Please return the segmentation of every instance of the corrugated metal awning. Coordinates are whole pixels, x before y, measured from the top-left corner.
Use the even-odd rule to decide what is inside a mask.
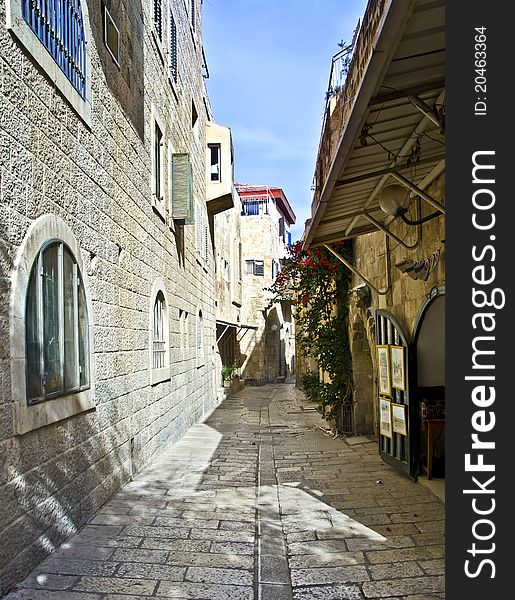
[[[379,207],[379,192],[384,184],[397,183],[396,174],[422,190],[445,170],[444,119],[445,79],[445,13],[443,0],[397,0],[384,3],[384,12],[375,39],[369,41],[374,47],[354,97],[350,99],[352,107],[347,114],[332,162],[326,169],[323,185],[312,206],[312,220],[307,224],[304,239],[305,247],[353,237],[378,230],[379,226],[387,226],[391,219]],[[339,109],[344,115],[347,108],[336,105],[331,116],[327,116],[320,154],[324,154],[324,143],[334,135]]]

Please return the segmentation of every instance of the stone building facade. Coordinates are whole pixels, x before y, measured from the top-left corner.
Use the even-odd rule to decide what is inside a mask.
[[[64,52],[67,43],[55,18],[35,11],[33,0],[9,0],[0,6],[0,157],[1,177],[0,228],[0,535],[0,566],[1,593],[5,592],[49,552],[78,528],[166,442],[176,439],[220,401],[215,368],[215,263],[211,238],[214,213],[225,209],[218,206],[210,210],[206,195],[206,129],[210,114],[203,78],[201,2],[118,0],[63,2],[63,10],[76,11],[75,43]],[[53,37],[43,33],[54,27]]]
[[[241,201],[241,233],[242,253],[241,257],[244,303],[242,307],[242,321],[255,327],[243,336],[240,349],[242,355],[241,376],[250,383],[260,384],[293,377],[295,373],[295,343],[294,320],[291,304],[287,302],[278,304],[271,301],[272,294],[268,291],[280,269],[281,260],[286,256],[287,247],[291,240],[289,228],[295,221],[295,216],[282,190],[278,188],[236,184]]]
[[[379,417],[376,404],[373,400],[378,393],[373,374],[378,372],[377,355],[376,323],[374,317],[377,310],[384,310],[391,314],[408,339],[415,340],[422,310],[426,309],[427,299],[442,293],[445,286],[445,220],[442,215],[415,229],[403,223],[394,223],[390,230],[408,245],[418,245],[412,249],[407,249],[391,240],[383,233],[373,233],[356,238],[353,243],[354,265],[379,290],[389,283],[389,291],[385,294],[378,294],[375,290],[363,285],[363,279],[353,274],[352,293],[349,304],[349,324],[354,384],[354,424],[356,433],[377,433],[379,429]],[[428,260],[430,271],[425,278],[414,278],[401,269],[407,260],[415,264]],[[445,179],[443,173],[427,188],[427,192],[437,200],[444,201]],[[412,206],[413,219],[419,210],[426,216],[432,212],[424,208]],[[435,354],[442,351],[435,339],[433,350]]]
[[[444,314],[445,308],[445,9],[443,0],[432,2],[425,0],[390,2],[369,0],[352,42],[333,57],[315,176],[311,218],[306,223],[303,248],[322,246],[335,255],[354,274],[349,302],[349,336],[354,383],[352,429],[357,434],[378,434],[381,458],[413,478],[426,471],[430,479],[433,463],[443,466],[445,430]],[[353,261],[341,257],[331,244],[344,239],[352,240]]]

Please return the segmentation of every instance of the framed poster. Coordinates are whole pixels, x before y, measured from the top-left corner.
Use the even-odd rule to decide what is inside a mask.
[[[385,345],[377,345],[378,367],[378,388],[379,394],[390,396],[391,394],[390,362],[389,350],[389,346]]]
[[[390,346],[391,368],[391,387],[400,390],[405,391],[405,373],[404,350],[404,346]]]
[[[404,436],[407,436],[407,430],[405,405],[403,405],[392,403],[391,407],[392,409],[392,428],[393,432],[397,433]]]
[[[379,408],[380,424],[379,428],[380,430],[380,434],[389,438],[392,438],[392,431],[391,408],[391,401],[386,398],[379,397]]]

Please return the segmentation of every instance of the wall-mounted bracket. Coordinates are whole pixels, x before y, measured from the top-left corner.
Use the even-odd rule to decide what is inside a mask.
[[[388,248],[385,254],[386,266],[386,271],[387,285],[385,289],[380,289],[375,286],[361,273],[353,266],[342,256],[336,251],[327,244],[322,245],[330,252],[339,260],[350,270],[361,279],[372,289],[379,295],[385,295],[390,289],[391,285],[389,279],[389,255]]]

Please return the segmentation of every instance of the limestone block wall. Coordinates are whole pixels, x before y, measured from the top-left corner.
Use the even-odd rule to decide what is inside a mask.
[[[377,368],[376,359],[374,321],[375,309],[383,309],[391,313],[404,331],[408,340],[412,338],[417,315],[424,300],[434,287],[445,286],[445,218],[441,216],[425,223],[418,227],[408,226],[396,219],[390,226],[391,230],[408,245],[415,244],[419,231],[420,241],[416,248],[409,250],[390,239],[385,239],[385,234],[381,232],[364,235],[355,239],[353,243],[354,265],[378,288],[384,288],[388,280],[391,284],[390,291],[385,295],[379,295],[373,290],[370,300],[362,300],[359,286],[364,282],[354,274],[352,287],[357,288],[351,296],[349,307],[349,320],[351,347],[353,358],[353,368],[355,379],[355,419],[358,427],[370,426],[372,404],[368,400],[371,389],[365,380],[360,379],[362,371],[361,367],[369,352],[374,374]],[[426,280],[415,280],[394,266],[405,259],[416,261],[432,256],[435,251],[440,251],[439,261],[435,269]],[[443,203],[445,196],[445,178],[442,174],[426,188],[427,193]],[[425,202],[420,202],[420,212],[417,212],[417,200],[413,200],[408,217],[413,220],[436,211]],[[372,392],[374,399],[377,394],[375,383]],[[377,428],[377,415],[374,419]]]
[[[243,256],[243,302],[241,312],[243,322],[256,326],[258,330],[251,330],[242,338],[241,351],[245,358],[242,368],[242,376],[258,384],[274,381],[278,377],[293,377],[295,347],[294,328],[291,310],[287,310],[280,304],[274,304],[270,302],[272,295],[267,289],[273,284],[272,269],[272,260],[277,262],[285,255],[285,248],[279,236],[278,213],[271,211],[273,215],[247,216],[241,218],[241,233]],[[257,276],[245,273],[247,260],[264,260],[264,276]]]
[[[241,207],[236,193],[236,207],[214,216],[214,241],[216,265],[216,283],[217,317],[230,322],[237,322],[241,317],[242,293],[243,264],[240,264],[241,222]]]
[[[205,91],[201,74],[202,51],[200,14],[192,30],[186,4],[180,0],[171,0],[179,40],[177,84],[169,81],[166,49],[160,48],[152,29],[151,4],[132,0],[106,2],[121,30],[119,67],[111,60],[103,41],[101,4],[83,0],[91,65],[91,122],[84,122],[6,27],[5,2],[0,5],[0,396],[0,539],[9,542],[0,544],[0,595],[26,575],[48,552],[84,524],[111,495],[164,444],[179,437],[217,402],[214,386],[215,304],[214,261],[210,244],[206,262],[197,260],[195,225],[175,226],[152,207],[151,176],[151,144],[154,113],[162,123],[165,151],[190,152],[192,157],[194,194],[205,208]],[[22,251],[31,225],[50,222],[69,233],[77,245],[89,310],[91,357],[91,394],[93,408],[18,435],[14,404],[20,393],[11,368],[24,337],[12,338],[13,301],[21,301],[13,283],[23,261]],[[151,386],[149,342],[153,284],[159,278],[163,281],[168,311],[170,377]],[[200,308],[204,318],[204,359],[198,363],[196,347],[196,314]],[[164,162],[165,198],[169,199],[170,168],[167,158]],[[186,331],[181,331],[179,312],[188,313]],[[199,116],[196,128],[192,122],[193,104]],[[44,403],[59,403],[59,398]]]

